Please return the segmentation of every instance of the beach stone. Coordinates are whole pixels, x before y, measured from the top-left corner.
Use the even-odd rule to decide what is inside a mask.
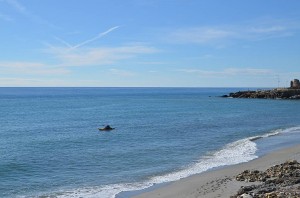
[[[252,171],[247,170],[245,171],[240,174],[236,176],[236,180],[239,181],[246,181],[251,182],[262,181],[266,181],[267,177],[268,178],[270,177],[264,172],[256,170]]]
[[[295,160],[289,160],[281,164],[273,166],[269,168],[265,171],[251,170],[253,171],[246,170],[236,176],[236,181],[250,181],[248,182],[256,181],[260,181],[262,184],[247,186],[242,186],[234,197],[236,198],[248,195],[252,196],[254,198],[300,198],[300,163]]]
[[[273,192],[269,193],[266,193],[265,196],[269,198],[276,198],[279,196],[275,193],[277,192]]]
[[[253,198],[253,196],[245,193],[246,194],[243,194],[237,197],[240,198]]]
[[[242,186],[238,192],[238,195],[245,194],[247,192],[251,191],[251,190],[255,189],[256,186],[254,185],[250,186]]]

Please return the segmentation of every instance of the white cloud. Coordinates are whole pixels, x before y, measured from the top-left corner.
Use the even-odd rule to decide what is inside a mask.
[[[268,69],[264,69],[250,68],[228,68],[224,70],[224,74],[225,73],[232,75],[238,75],[242,74],[247,75],[257,75],[272,74],[272,71]]]
[[[54,25],[48,21],[37,15],[36,15],[29,10],[22,4],[17,0],[4,0],[4,2],[6,2],[8,4],[15,10],[19,13],[26,17],[32,21],[43,25],[46,25],[52,28],[60,28],[55,25]]]
[[[130,77],[136,75],[134,72],[123,70],[113,68],[109,70],[113,75],[116,75],[124,77]]]
[[[274,75],[273,71],[266,69],[248,68],[227,68],[221,71],[206,70],[192,69],[181,69],[177,71],[179,71],[187,73],[191,73],[206,77],[209,76],[209,77],[214,76],[228,76],[247,75],[255,76],[260,75]]]
[[[112,64],[118,61],[132,58],[140,54],[145,54],[154,53],[158,51],[157,49],[141,44],[137,43],[116,47],[100,47],[90,48],[86,46],[86,45],[103,37],[119,28],[121,26],[114,26],[92,38],[86,40],[78,44],[73,45],[58,37],[53,37],[65,46],[63,47],[59,46],[55,46],[45,43],[49,48],[44,50],[44,51],[54,56],[57,60],[59,65],[63,67],[72,66],[91,66],[107,64]]]
[[[27,68],[31,67],[32,68],[36,68],[43,67],[44,65],[44,64],[36,62],[17,62],[19,61],[13,62],[8,62],[10,61],[5,62],[1,61],[3,62],[0,62],[0,68],[2,67],[15,68],[19,69],[23,68]]]
[[[5,0],[6,2],[19,12],[23,14],[29,14],[29,13],[25,6],[24,6],[16,0]]]
[[[0,14],[0,19],[5,21],[9,21],[7,22],[13,21],[13,18],[5,14],[1,13]]]
[[[54,38],[63,44],[67,47],[72,48],[73,46],[69,43],[62,39],[55,36]],[[48,45],[49,45],[49,44],[48,43]]]
[[[118,61],[132,58],[138,55],[143,54],[148,54],[157,52],[158,50],[152,47],[145,46],[139,45],[129,45],[127,46],[116,47],[88,48],[79,48],[71,50],[65,47],[51,47],[46,50],[46,52],[51,53],[58,61],[60,66],[66,67],[67,66],[90,66],[97,65],[112,64]]]
[[[12,87],[29,86],[33,86],[39,83],[39,81],[35,79],[21,78],[0,78],[0,87]]]
[[[142,65],[162,65],[169,64],[167,62],[157,61],[146,61],[142,62],[137,62],[137,64]]]
[[[169,34],[167,39],[172,42],[177,43],[184,43],[207,44],[214,44],[218,43],[218,45],[223,42],[227,41],[238,40],[263,40],[272,38],[287,37],[292,36],[294,31],[300,29],[298,22],[279,20],[263,20],[260,22],[256,21],[247,23],[248,24],[234,25],[208,26],[188,27],[189,28],[179,29],[175,30]]]
[[[35,62],[31,62],[11,61],[5,61],[7,62],[2,61],[1,63],[0,61],[0,69],[1,73],[19,74],[40,75],[61,75],[70,73],[70,71],[64,68],[48,65],[43,63]]]
[[[74,79],[66,79],[56,78],[54,75],[50,78],[1,78],[0,76],[0,87],[93,87],[106,86],[110,86],[110,84],[105,81],[97,80]]]
[[[155,70],[152,70],[148,71],[148,73],[158,73],[160,72]]]
[[[176,42],[185,43],[207,43],[209,42],[227,38],[233,37],[236,33],[232,31],[224,29],[212,27],[192,27],[194,28],[190,28],[177,30],[175,32],[171,33],[170,38],[171,39]]]
[[[66,46],[70,48],[70,50],[73,50],[88,44],[101,38],[113,31],[119,28],[121,26],[117,26],[110,28],[104,32],[100,33],[96,36],[92,38],[86,40],[78,44],[72,46],[71,44],[64,40],[60,38],[56,37],[53,37],[57,40]]]
[[[285,31],[286,29],[285,27],[281,26],[270,26],[268,27],[253,27],[249,28],[249,32],[258,33],[272,33],[276,32]]]

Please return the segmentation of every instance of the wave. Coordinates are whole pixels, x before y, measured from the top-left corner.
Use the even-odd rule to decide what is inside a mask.
[[[210,169],[218,167],[227,165],[231,165],[248,161],[256,158],[255,153],[257,149],[255,143],[246,138],[229,144],[219,151],[216,152],[211,155],[207,155],[203,157],[195,163],[184,169],[177,172],[172,173],[165,175],[159,176],[152,178],[152,183],[162,183],[166,182],[175,181],[196,174],[201,173]]]
[[[250,140],[253,141],[264,138],[266,138],[282,134],[295,133],[299,133],[300,131],[300,126],[295,126],[297,127],[282,128],[274,130],[271,131],[271,132],[258,136],[256,136],[250,137]]]
[[[104,198],[113,198],[121,192],[126,191],[132,191],[141,190],[152,186],[157,184],[174,181],[196,174],[201,173],[210,169],[222,166],[236,164],[249,161],[257,157],[255,153],[257,149],[255,143],[250,140],[250,138],[246,138],[229,144],[222,149],[210,155],[207,155],[203,157],[195,163],[181,170],[163,175],[153,177],[147,180],[147,181],[131,183],[116,184],[106,185],[107,186],[90,187],[55,193],[54,196],[61,198],[71,198],[80,197],[95,198],[99,197]],[[43,195],[43,197],[50,197],[54,194],[48,195]]]
[[[178,171],[173,172],[159,176],[155,176],[145,181],[130,183],[113,184],[104,186],[90,187],[55,193],[54,196],[61,198],[73,198],[77,197],[96,198],[100,197],[103,198],[114,198],[118,194],[125,191],[135,191],[144,189],[152,186],[158,184],[175,181],[184,178],[188,177],[192,175],[201,173],[211,169],[224,166],[237,164],[250,161],[258,157],[257,155],[256,157],[257,145],[254,141],[262,138],[266,138],[283,133],[291,133],[300,132],[300,126],[296,127],[292,127],[283,129],[277,129],[263,135],[259,136],[255,136],[242,139],[225,145],[222,149],[211,154],[204,156],[196,162]],[[52,197],[53,193],[50,195],[41,195],[44,197]]]

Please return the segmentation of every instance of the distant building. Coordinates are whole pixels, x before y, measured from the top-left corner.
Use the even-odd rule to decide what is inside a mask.
[[[298,79],[293,79],[295,80],[291,81],[290,86],[290,88],[296,89],[300,89],[300,83]]]

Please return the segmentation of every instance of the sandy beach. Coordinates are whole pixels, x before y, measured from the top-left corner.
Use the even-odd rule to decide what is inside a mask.
[[[196,175],[176,181],[155,190],[148,192],[135,196],[135,198],[193,198],[197,197],[206,198],[225,197],[229,197],[237,193],[241,186],[246,186],[253,185],[259,182],[241,182],[235,180],[235,176],[239,174],[245,170],[257,170],[264,171],[271,166],[283,163],[288,160],[295,160],[300,161],[300,144],[286,149],[279,150],[274,152],[258,158],[249,162],[236,165],[230,166]]]

